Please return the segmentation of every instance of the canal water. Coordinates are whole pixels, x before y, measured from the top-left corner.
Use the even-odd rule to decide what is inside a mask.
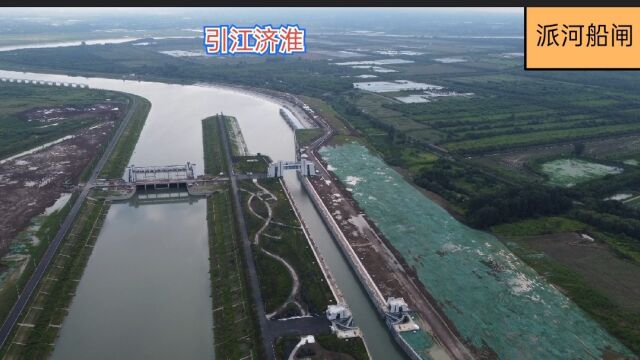
[[[62,328],[53,355],[53,359],[136,359],[143,358],[166,359],[209,359],[214,357],[206,230],[205,200],[167,204],[139,205],[134,202],[112,205]],[[293,160],[295,156],[294,136],[291,130],[279,114],[280,105],[264,98],[230,89],[206,86],[194,86],[4,71],[0,71],[0,76],[27,79],[84,83],[91,87],[132,93],[146,98],[153,104],[130,163],[139,166],[196,163],[197,172],[201,173],[203,166],[201,119],[220,112],[237,118],[250,152],[267,154],[274,160]],[[402,359],[401,355],[363,290],[333,241],[294,174],[287,174],[285,180],[302,215],[338,283],[362,330],[373,359]]]
[[[417,272],[420,280],[438,302],[463,336],[479,347],[486,343],[503,359],[600,359],[606,347],[629,355],[630,351],[608,333],[564,295],[515,256],[493,235],[470,228],[459,222],[440,206],[423,195],[380,159],[361,145],[347,144],[339,146],[322,148],[321,153],[339,178],[348,185],[358,203],[404,258]]]

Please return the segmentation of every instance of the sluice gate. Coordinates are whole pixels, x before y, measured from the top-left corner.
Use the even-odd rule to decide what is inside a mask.
[[[188,162],[184,165],[149,166],[141,167],[133,165],[128,167],[128,182],[135,185],[137,189],[150,189],[173,188],[186,188],[191,183],[196,181],[195,171],[194,170],[195,164]]]

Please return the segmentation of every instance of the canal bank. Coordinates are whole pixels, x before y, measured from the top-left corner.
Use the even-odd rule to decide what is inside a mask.
[[[324,147],[319,152],[339,181],[348,187],[350,195],[407,263],[454,324],[462,337],[476,347],[490,351],[500,358],[518,358],[525,354],[533,358],[557,359],[576,358],[604,358],[612,351],[630,355],[628,350],[558,290],[509,251],[500,241],[490,234],[469,228],[452,217],[441,207],[423,195],[380,159],[361,145],[348,143],[341,145]]]
[[[140,123],[144,123],[148,110],[148,100],[131,95],[131,103],[128,112],[103,149],[102,154],[96,156],[95,164],[85,169],[88,179],[87,184],[75,198],[74,202],[44,253],[40,262],[34,269],[32,274],[3,323],[0,333],[4,356],[23,356],[25,351],[30,356],[42,357],[49,354],[51,350],[50,344],[57,337],[60,326],[77,285],[75,278],[81,275],[93,246],[84,245],[94,241],[103,223],[105,213],[109,209],[109,205],[88,197],[91,187],[103,169],[114,164],[114,153],[122,152],[123,133],[126,140],[128,133]],[[23,344],[31,342],[38,345],[26,348]],[[70,248],[74,255],[70,256],[63,253]],[[22,322],[16,330],[15,325],[22,315]],[[8,340],[12,336],[16,341]],[[58,277],[55,272],[63,274]]]
[[[409,277],[377,236],[373,235],[380,244],[372,245],[369,241],[363,242],[354,241],[355,234],[364,235],[360,229],[344,227],[347,220],[341,221],[340,225],[336,222],[349,216],[341,213],[344,209],[331,211],[327,208],[327,204],[335,205],[334,201],[329,203],[326,195],[322,198],[318,192],[325,189],[318,187],[318,182],[326,181],[324,176],[321,180],[302,178],[303,187],[310,197],[346,258],[367,292],[381,320],[385,322],[389,332],[395,341],[408,357],[415,360],[428,359],[469,359],[473,357],[465,348],[463,344],[458,343],[455,333],[449,329],[445,320],[441,319],[434,308],[430,307],[424,312],[424,298],[414,289]],[[396,297],[400,297],[410,304],[412,312],[417,310],[418,317],[410,315],[418,326],[408,323],[399,324],[391,322],[387,300]],[[414,342],[410,343],[405,335],[420,333],[424,343],[419,346]],[[362,251],[364,247],[370,248],[370,252]],[[432,329],[436,325],[436,332]]]
[[[160,358],[168,358],[174,348],[183,349],[183,356],[191,354],[202,345],[194,345],[197,338],[211,340],[212,319],[187,325],[178,321],[176,338],[181,340],[167,340],[162,336],[156,336],[155,328],[164,329],[151,318],[156,311],[160,318],[167,305],[157,306],[153,297],[162,299],[164,294],[172,291],[165,281],[164,272],[154,273],[154,267],[145,265],[155,258],[183,265],[177,269],[192,274],[181,290],[183,296],[175,300],[174,307],[187,318],[192,313],[210,313],[207,248],[206,239],[206,208],[202,200],[192,204],[193,212],[175,209],[177,216],[171,216],[172,209],[153,206],[138,206],[146,214],[134,217],[140,222],[133,223],[134,216],[108,216],[97,244],[104,243],[107,250],[95,251],[87,267],[87,272],[97,257],[107,257],[96,263],[115,264],[105,273],[105,278],[86,283],[86,290],[78,291],[74,303],[79,302],[85,292],[102,294],[103,298],[91,307],[79,307],[76,325],[63,324],[63,329],[70,337],[58,339],[58,344],[72,339],[74,334],[91,333],[94,328],[101,326],[115,334],[118,328],[133,322],[143,327],[137,335],[138,340]],[[113,89],[147,97],[153,104],[147,123],[136,146],[131,162],[137,165],[163,165],[188,161],[203,164],[202,142],[184,139],[202,139],[200,120],[221,111],[233,115],[237,118],[250,152],[266,154],[275,160],[292,160],[295,156],[295,145],[292,132],[279,113],[280,105],[256,95],[212,86],[194,86],[95,78],[84,78],[54,75],[0,71],[0,75],[53,81],[82,82],[93,88]],[[344,295],[367,342],[372,359],[398,359],[402,357],[340,252],[294,174],[288,174],[284,178],[293,199]],[[119,263],[109,257],[118,255],[118,249],[125,250],[128,243],[111,240],[116,232],[106,236],[111,228],[137,229],[134,234],[142,251],[145,245],[151,247],[146,255],[142,252],[128,257],[130,262],[121,271],[140,271],[155,290],[148,296],[139,293],[142,289],[129,289],[133,294],[114,293],[123,279],[117,275]],[[151,311],[142,311],[138,317],[133,311],[125,318],[110,312],[106,306],[114,296],[122,299],[130,299]],[[112,336],[93,340],[96,349],[117,348],[120,340]],[[186,231],[180,234],[170,231],[164,233],[153,231],[153,225],[166,221]],[[110,212],[129,213],[125,205],[111,206]],[[214,350],[207,347],[199,353],[210,359]],[[178,255],[170,256],[175,243],[182,249]],[[97,312],[100,316],[80,315],[88,311]],[[201,298],[204,290],[206,302],[192,301]],[[127,353],[123,347],[121,358],[128,359]],[[163,241],[154,242],[154,237],[160,237]],[[77,311],[72,304],[71,313]]]

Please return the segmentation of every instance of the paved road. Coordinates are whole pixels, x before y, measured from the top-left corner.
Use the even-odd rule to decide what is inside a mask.
[[[330,326],[329,322],[324,318],[310,317],[298,318],[287,320],[267,320],[266,313],[260,289],[259,281],[251,247],[251,242],[248,235],[239,190],[237,183],[238,179],[250,179],[254,177],[246,177],[241,175],[231,175],[230,178],[233,205],[235,209],[234,213],[239,228],[245,260],[249,277],[249,281],[259,323],[262,340],[266,358],[270,360],[275,359],[273,344],[275,339],[284,335],[308,335],[324,333],[328,331]],[[233,174],[233,169],[230,144],[227,136],[221,136],[228,168],[228,174]],[[225,126],[225,122],[219,120],[220,134],[227,134]]]
[[[298,335],[299,336],[320,334],[328,332],[331,324],[326,318],[312,317],[303,317],[301,318],[295,318],[287,320],[270,320],[268,323],[270,333],[273,339],[284,336]]]
[[[242,207],[240,200],[240,196],[236,176],[233,175],[233,164],[231,156],[231,149],[228,139],[225,125],[223,121],[218,121],[221,136],[230,178],[232,197],[235,210],[234,212],[239,229],[245,260],[249,277],[249,281],[259,323],[261,336],[267,359],[271,360],[275,358],[273,348],[273,340],[271,334],[268,330],[268,323],[259,284],[256,267],[253,256]]]
[[[104,166],[107,160],[113,151],[118,140],[129,123],[135,111],[140,104],[138,99],[134,97],[130,108],[104,152],[92,172],[90,177],[61,226],[29,280],[17,299],[5,320],[0,329],[0,348],[5,344],[11,334],[12,330],[31,297],[35,289],[44,275],[58,248],[74,221],[79,212],[81,207],[98,175]]]

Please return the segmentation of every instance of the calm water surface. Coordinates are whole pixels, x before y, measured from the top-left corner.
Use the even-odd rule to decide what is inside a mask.
[[[206,232],[205,200],[181,203],[132,206],[136,202],[112,205],[70,308],[70,313],[64,323],[53,355],[53,359],[138,359],[213,358],[213,340]],[[237,117],[250,152],[267,154],[274,160],[293,160],[295,151],[293,133],[279,115],[280,105],[253,95],[216,87],[175,85],[171,84],[0,71],[0,76],[39,80],[85,83],[92,87],[131,93],[147,98],[153,105],[131,160],[136,166],[179,164],[195,162],[200,174],[203,166],[201,119],[220,112]],[[402,358],[363,290],[333,241],[294,174],[287,174],[285,179],[312,235],[317,242],[352,310],[356,321],[362,329],[373,359],[398,359]]]

